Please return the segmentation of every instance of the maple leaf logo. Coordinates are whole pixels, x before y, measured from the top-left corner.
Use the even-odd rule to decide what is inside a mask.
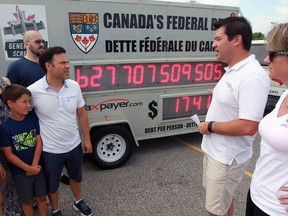
[[[7,22],[7,24],[11,26],[12,25],[19,24],[20,22],[20,16],[22,16],[25,22],[31,22],[35,20],[35,14],[28,15],[28,17],[26,17],[26,14],[24,9],[22,12],[18,6],[16,6],[16,12],[13,13],[13,14],[16,19],[17,20],[12,20]]]

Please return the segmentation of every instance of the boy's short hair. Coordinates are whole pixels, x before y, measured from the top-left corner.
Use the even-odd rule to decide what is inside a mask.
[[[7,86],[3,89],[2,96],[2,97],[4,104],[8,107],[9,107],[7,103],[8,100],[10,100],[14,102],[19,99],[22,95],[26,94],[30,96],[30,98],[32,94],[31,93],[26,87],[16,84],[12,84]]]

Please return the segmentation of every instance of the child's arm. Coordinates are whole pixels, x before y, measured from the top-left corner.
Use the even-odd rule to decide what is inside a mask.
[[[6,176],[6,171],[1,163],[0,164],[0,180],[4,180]]]
[[[42,139],[40,135],[40,134],[36,136],[36,143],[37,141],[35,151],[32,163],[32,165],[38,165],[39,163],[39,162],[41,155],[43,147]]]
[[[41,168],[41,166],[35,165],[31,165],[31,166],[25,163],[17,156],[12,152],[12,148],[10,147],[3,147],[3,151],[7,160],[11,162],[11,163],[25,171],[26,171],[26,174],[29,173],[29,175],[37,175],[39,172]]]

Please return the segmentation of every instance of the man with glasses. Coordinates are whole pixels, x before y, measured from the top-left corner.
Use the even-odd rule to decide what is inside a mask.
[[[232,216],[234,211],[234,193],[242,178],[250,158],[252,157],[252,144],[258,129],[259,122],[262,118],[268,96],[270,82],[267,74],[256,59],[254,55],[250,55],[249,51],[251,46],[252,36],[252,31],[250,23],[243,17],[229,17],[214,24],[215,30],[214,41],[212,46],[215,50],[217,60],[227,63],[226,72],[214,88],[211,104],[207,113],[205,122],[200,123],[198,127],[199,132],[203,134],[203,138],[201,146],[205,154],[203,162],[203,184],[206,191],[206,208],[210,216],[219,215]]]
[[[40,32],[34,30],[30,30],[26,31],[23,37],[23,42],[26,49],[26,55],[22,58],[10,64],[7,72],[7,76],[13,84],[19,84],[25,87],[30,85],[41,78],[46,74],[39,65],[39,56],[44,52],[47,45]]]

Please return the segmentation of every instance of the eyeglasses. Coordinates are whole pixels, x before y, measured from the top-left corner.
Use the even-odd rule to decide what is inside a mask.
[[[270,62],[272,62],[276,56],[283,55],[287,55],[288,57],[288,51],[282,50],[280,51],[268,51],[268,55],[269,55]]]
[[[37,44],[41,44],[41,43],[45,44],[46,41],[43,39],[36,39],[38,40],[28,41],[26,42],[33,42]]]

